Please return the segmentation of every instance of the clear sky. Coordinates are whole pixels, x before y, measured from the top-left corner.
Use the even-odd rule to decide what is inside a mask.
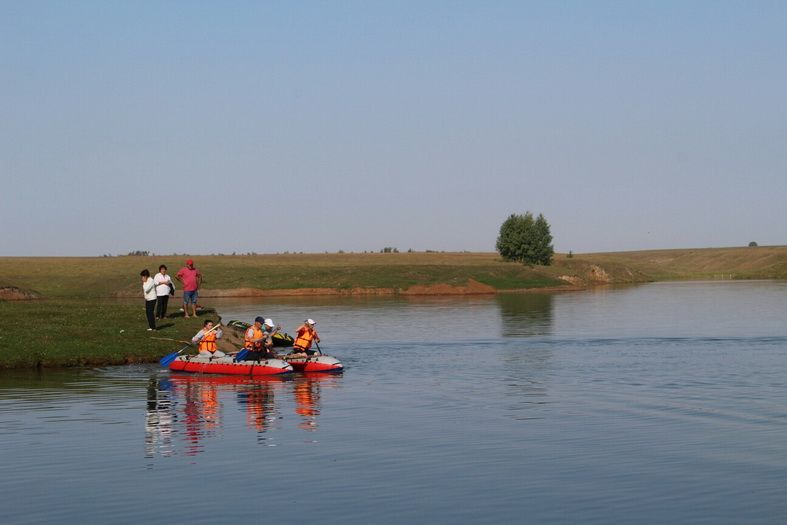
[[[376,251],[388,245],[402,250],[493,251],[500,224],[512,213],[543,213],[551,226],[556,250],[579,252],[672,248],[787,244],[787,2],[781,1],[364,1],[1,1],[0,11],[0,255],[114,255],[136,250],[169,253]]]

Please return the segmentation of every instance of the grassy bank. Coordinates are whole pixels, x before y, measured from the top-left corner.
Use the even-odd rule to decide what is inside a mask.
[[[143,305],[121,304],[117,301],[92,301],[57,298],[27,301],[0,302],[0,313],[3,323],[0,333],[0,368],[20,368],[103,365],[154,362],[170,352],[183,347],[183,343],[162,339],[189,340],[200,329],[204,319],[216,318],[215,312],[205,312],[201,318],[189,319],[179,317],[158,321],[158,331],[148,333]]]
[[[262,295],[309,289],[309,293],[332,291],[363,293],[383,290],[389,293],[463,293],[472,282],[474,294],[527,289],[577,288],[599,284],[691,279],[787,279],[787,247],[773,247],[672,250],[566,255],[559,253],[551,267],[532,267],[504,262],[492,253],[305,254],[242,256],[193,256],[205,277],[202,296],[229,295],[240,289],[257,291]],[[0,285],[35,291],[44,299],[25,301],[0,301],[0,368],[95,365],[152,362],[183,345],[153,337],[187,340],[198,331],[203,320],[178,317],[160,323],[161,330],[152,334],[145,331],[146,324],[138,274],[143,267],[155,272],[162,262],[174,275],[186,256],[158,256],[154,257],[0,258]],[[138,304],[109,300],[119,296],[137,297]],[[178,310],[180,294],[170,302],[170,311]]]

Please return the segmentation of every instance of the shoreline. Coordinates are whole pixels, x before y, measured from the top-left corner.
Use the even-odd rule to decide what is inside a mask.
[[[342,288],[309,288],[267,289],[248,287],[221,289],[200,289],[199,298],[241,298],[294,297],[347,296],[453,296],[476,295],[492,295],[508,293],[528,293],[572,291],[580,291],[587,290],[593,287],[573,284],[567,284],[563,286],[553,286],[507,289],[501,290],[469,279],[467,286],[459,286],[447,284],[414,285],[404,289],[398,288],[364,287]],[[115,298],[138,298],[137,292],[121,291],[114,294]],[[174,296],[171,300],[176,300],[178,296]],[[597,283],[603,285],[609,283]]]

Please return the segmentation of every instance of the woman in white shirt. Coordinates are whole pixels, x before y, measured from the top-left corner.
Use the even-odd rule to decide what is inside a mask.
[[[170,277],[167,273],[167,266],[162,264],[159,268],[159,272],[154,276],[153,280],[155,284],[157,299],[155,317],[157,319],[162,319],[166,316],[168,299],[172,291],[174,293],[174,286]]]
[[[142,288],[145,299],[146,315],[149,327],[147,330],[152,331],[156,329],[154,311],[157,299],[154,281],[151,277],[148,270],[144,269],[140,273],[142,280]]]

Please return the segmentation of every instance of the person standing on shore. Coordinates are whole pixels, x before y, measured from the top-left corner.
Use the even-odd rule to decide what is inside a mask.
[[[189,305],[191,305],[192,317],[197,317],[197,307],[198,291],[202,281],[202,275],[200,271],[195,268],[193,259],[186,260],[186,266],[182,268],[177,272],[176,277],[183,285],[183,301],[184,317],[189,319]]]
[[[145,302],[146,315],[149,327],[147,330],[150,331],[156,330],[155,317],[154,311],[157,299],[154,280],[150,276],[148,269],[144,269],[140,273],[142,281],[142,286]]]
[[[162,319],[166,316],[169,294],[175,290],[171,278],[167,273],[167,266],[162,264],[159,268],[159,273],[156,274],[153,279],[156,286],[157,303],[156,304],[156,319]]]

